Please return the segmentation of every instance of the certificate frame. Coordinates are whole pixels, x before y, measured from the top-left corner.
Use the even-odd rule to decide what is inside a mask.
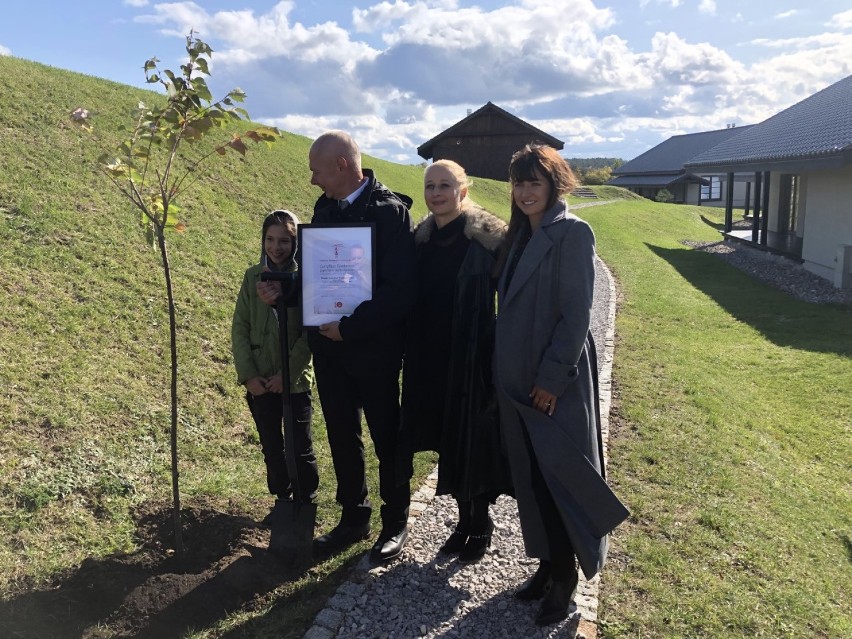
[[[375,223],[341,224],[299,224],[297,233],[299,250],[302,293],[302,322],[304,327],[314,329],[352,314],[360,303],[372,299],[376,281],[375,254]]]

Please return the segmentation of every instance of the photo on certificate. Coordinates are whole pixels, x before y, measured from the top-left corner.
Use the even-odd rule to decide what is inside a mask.
[[[302,320],[305,327],[316,327],[352,314],[361,302],[372,299],[375,277],[374,257],[375,228],[373,224],[334,225],[322,224],[301,224],[298,228],[298,245],[301,256],[302,306]]]

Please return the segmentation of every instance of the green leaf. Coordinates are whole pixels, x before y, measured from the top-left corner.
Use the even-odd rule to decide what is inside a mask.
[[[149,71],[156,68],[159,61],[159,59],[155,57],[153,57],[145,62],[144,67],[144,71]]]
[[[175,227],[179,222],[178,216],[181,210],[181,208],[176,205],[169,203],[167,218],[164,225],[167,227]]]
[[[198,70],[206,75],[210,75],[209,73],[207,60],[203,58],[198,58],[196,61],[196,66]]]
[[[212,95],[208,88],[206,83],[203,79],[199,78],[193,78],[193,86],[199,98],[209,103],[212,99]]]
[[[227,96],[237,102],[244,102],[246,97],[245,93],[242,89],[236,88],[227,94]]]

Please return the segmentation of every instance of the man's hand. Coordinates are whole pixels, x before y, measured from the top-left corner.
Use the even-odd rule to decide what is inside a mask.
[[[344,341],[339,330],[340,321],[335,321],[329,323],[323,324],[319,326],[319,331],[321,335],[333,341]]]

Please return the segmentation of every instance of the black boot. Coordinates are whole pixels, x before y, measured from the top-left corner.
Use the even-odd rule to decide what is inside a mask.
[[[458,554],[464,549],[469,537],[467,532],[461,530],[459,525],[457,525],[451,535],[439,549],[439,553],[444,554]]]
[[[569,606],[576,593],[579,579],[578,574],[575,570],[567,581],[557,580],[552,581],[550,588],[542,602],[537,616],[535,620],[535,625],[542,626],[554,624],[567,618]]]
[[[459,556],[459,561],[463,563],[473,563],[479,561],[485,554],[487,548],[490,547],[493,533],[495,527],[492,520],[489,517],[487,527],[483,533],[469,536]]]
[[[544,596],[551,584],[551,566],[549,560],[540,560],[539,566],[533,576],[526,581],[514,594],[515,598],[526,601],[538,600]]]
[[[455,554],[459,553],[463,550],[468,539],[471,523],[471,502],[462,500],[456,499],[459,516],[459,522],[456,526],[453,532],[439,550],[440,554]]]
[[[495,526],[489,515],[489,500],[480,496],[470,500],[470,535],[459,557],[459,561],[465,563],[471,563],[479,561],[484,555],[491,542],[492,536]]]

